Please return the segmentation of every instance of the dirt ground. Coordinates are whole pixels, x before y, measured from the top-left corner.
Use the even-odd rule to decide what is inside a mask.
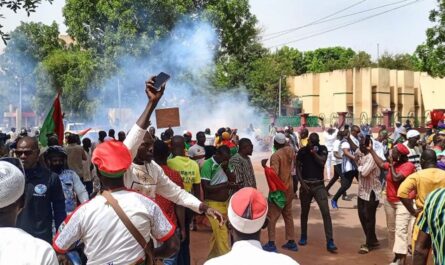
[[[340,199],[338,202],[340,208],[337,210],[331,210],[331,215],[333,223],[334,235],[334,240],[338,248],[338,254],[329,253],[326,249],[326,244],[322,219],[316,201],[312,204],[309,218],[308,231],[308,245],[299,248],[298,252],[287,251],[279,247],[285,243],[284,234],[284,223],[281,217],[278,222],[277,227],[277,237],[276,244],[280,252],[290,256],[303,265],[309,264],[314,265],[331,265],[335,263],[343,265],[376,265],[389,264],[393,256],[392,252],[388,247],[386,232],[386,220],[383,206],[378,208],[377,215],[376,233],[381,244],[380,248],[372,251],[366,255],[358,254],[359,247],[364,241],[364,235],[359,220],[356,207],[357,184],[355,182],[347,193],[353,196],[352,201],[344,201]],[[200,226],[197,232],[191,232],[191,250],[192,264],[204,264],[209,250],[209,241],[211,230]],[[258,188],[262,193],[266,195],[268,191],[267,184],[260,163],[260,159],[266,158],[270,155],[266,153],[258,153],[252,159],[256,175]],[[294,218],[294,223],[296,230],[296,240],[298,240],[300,233],[300,203],[298,199],[295,199],[293,208]],[[264,244],[267,240],[267,230],[262,232],[261,240]],[[340,187],[338,182],[333,187],[330,192],[333,193]]]

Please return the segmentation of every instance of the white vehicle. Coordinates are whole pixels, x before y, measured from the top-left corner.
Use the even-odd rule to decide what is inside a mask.
[[[86,129],[85,124],[83,123],[67,123],[65,129],[66,132],[78,133],[79,132],[85,129]]]

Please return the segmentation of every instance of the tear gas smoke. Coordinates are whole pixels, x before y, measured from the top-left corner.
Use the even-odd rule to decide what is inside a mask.
[[[216,92],[211,89],[210,77],[215,70],[215,57],[219,44],[215,30],[210,24],[200,21],[182,21],[169,33],[168,37],[156,43],[151,49],[149,56],[141,58],[130,56],[123,56],[118,59],[119,73],[108,80],[101,90],[109,100],[101,100],[98,104],[94,124],[107,124],[102,120],[110,107],[116,109],[119,105],[123,108],[130,108],[132,114],[123,114],[119,122],[115,122],[112,126],[118,129],[129,129],[136,117],[144,107],[147,101],[144,91],[146,81],[150,75],[155,75],[162,71],[172,75],[167,84],[167,88],[158,108],[180,107],[181,128],[173,128],[176,134],[181,134],[184,129],[191,130],[194,134],[198,131],[211,128],[213,133],[220,127],[238,128],[241,132],[252,123],[256,127],[261,127],[264,114],[250,105],[247,94],[243,88],[231,88],[226,92]],[[96,100],[101,96],[95,95],[89,95],[89,100]],[[120,90],[120,105],[118,90]]]

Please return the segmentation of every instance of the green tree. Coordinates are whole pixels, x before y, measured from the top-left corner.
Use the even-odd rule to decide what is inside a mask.
[[[23,23],[11,32],[9,41],[4,51],[0,56],[0,63],[2,70],[0,73],[0,78],[2,81],[0,85],[1,90],[9,97],[9,102],[14,102],[18,104],[19,89],[21,88],[23,97],[22,104],[25,109],[31,107],[36,89],[35,70],[38,63],[54,50],[61,49],[64,44],[58,39],[59,33],[56,22],[49,26],[39,23]]]
[[[435,77],[445,77],[445,30],[444,32],[445,24],[445,4],[442,0],[437,0],[438,3],[437,8],[431,11],[429,16],[429,20],[434,24],[433,27],[427,29],[426,34],[426,42],[418,46],[415,53],[416,56],[419,60],[417,64],[420,70],[428,72],[431,75]]]
[[[287,104],[290,100],[290,94],[287,88],[284,76],[294,75],[293,62],[290,58],[281,56],[277,53],[273,54],[268,54],[256,60],[252,64],[252,70],[248,73],[246,83],[247,90],[249,94],[251,103],[272,114],[276,114],[278,112],[279,82],[280,76],[282,76],[282,96],[281,94],[282,104]]]
[[[374,66],[374,65],[371,59],[371,55],[363,51],[360,51],[354,55],[349,61],[349,68],[363,68],[370,67]]]
[[[317,49],[313,51],[309,51],[304,53],[304,61],[308,72],[314,72],[316,73],[334,71],[332,70],[345,69],[350,68],[350,61],[356,54],[351,48],[335,47],[331,47],[327,48],[323,48]]]
[[[40,63],[36,72],[38,89],[35,103],[38,113],[44,112],[47,108],[47,104],[53,99],[56,92],[61,92],[63,108],[67,118],[72,119],[88,119],[90,114],[93,113],[96,100],[90,99],[89,95],[97,92],[98,78],[96,74],[99,69],[98,64],[90,51],[84,51],[76,49],[68,50],[55,50]]]
[[[378,67],[401,70],[414,70],[412,71],[418,70],[417,67],[417,60],[415,56],[408,54],[395,54],[393,55],[386,52],[379,58],[378,63]]]
[[[27,14],[29,17],[31,13],[35,12],[35,10],[39,4],[41,4],[42,0],[1,0],[0,3],[0,10],[5,7],[17,13],[18,10],[24,9]],[[5,44],[6,46],[8,40],[10,39],[10,35],[5,33],[1,29],[4,27],[0,24],[0,36]],[[46,0],[47,2],[52,3],[53,0]],[[4,17],[0,13],[0,19]]]

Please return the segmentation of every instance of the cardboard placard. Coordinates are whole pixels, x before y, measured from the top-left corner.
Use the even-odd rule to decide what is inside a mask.
[[[169,126],[174,127],[179,127],[180,123],[179,108],[167,108],[163,109],[155,109],[157,129],[158,128],[168,128]]]

